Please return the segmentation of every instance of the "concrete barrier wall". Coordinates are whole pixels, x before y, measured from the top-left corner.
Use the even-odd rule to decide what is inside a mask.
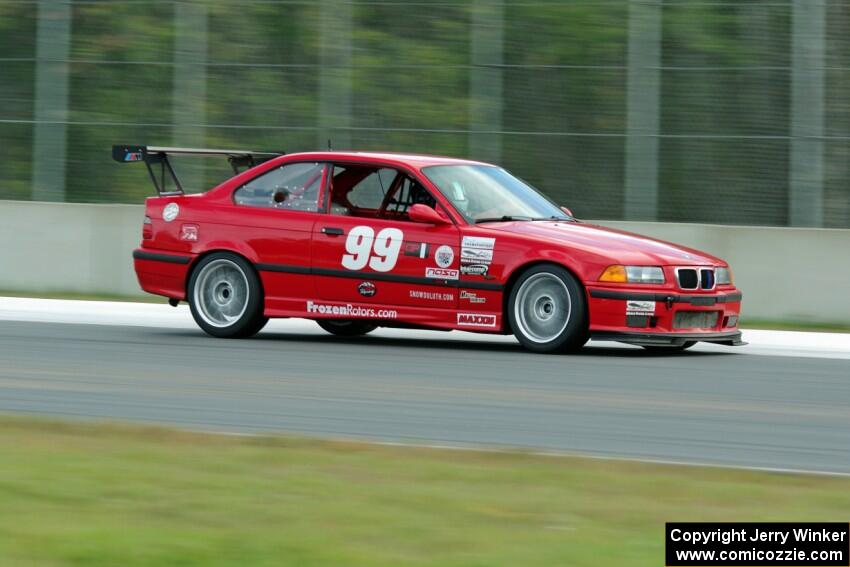
[[[850,323],[850,230],[750,227],[694,224],[593,221],[604,225],[635,232],[701,249],[727,260],[733,268],[736,283],[744,292],[744,316],[751,318]],[[139,244],[143,211],[141,205],[98,205],[0,201],[0,291],[65,292],[141,296],[132,267],[131,252]]]
[[[10,291],[57,292],[127,295],[142,295],[133,270],[131,252],[139,244],[144,211],[141,205],[100,205],[33,202],[0,201],[0,290]]]
[[[700,249],[726,260],[732,268],[736,284],[744,293],[743,318],[826,322],[850,324],[850,230],[736,226],[672,223],[653,223],[610,221],[597,221],[607,226],[630,231]]]

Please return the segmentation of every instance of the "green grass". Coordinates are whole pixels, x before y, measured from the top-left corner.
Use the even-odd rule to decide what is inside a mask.
[[[671,466],[510,453],[437,450],[273,437],[218,436],[120,425],[65,424],[20,418],[0,419],[0,564],[21,567],[44,566],[152,567],[287,566],[554,566],[663,565],[663,529],[665,521],[846,521],[850,505],[850,479]]]

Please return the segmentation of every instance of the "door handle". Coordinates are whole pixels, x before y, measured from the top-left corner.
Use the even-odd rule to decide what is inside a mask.
[[[332,227],[322,227],[321,232],[328,235],[332,235],[336,236],[344,234],[344,230],[340,228]]]

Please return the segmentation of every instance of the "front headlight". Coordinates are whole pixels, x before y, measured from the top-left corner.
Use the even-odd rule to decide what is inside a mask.
[[[715,273],[716,285],[730,285],[733,283],[732,278],[732,274],[731,269],[727,267],[721,268],[716,268]]]
[[[663,271],[661,267],[649,266],[632,266],[612,265],[605,269],[599,279],[599,281],[617,283],[659,284],[663,284],[665,280]]]

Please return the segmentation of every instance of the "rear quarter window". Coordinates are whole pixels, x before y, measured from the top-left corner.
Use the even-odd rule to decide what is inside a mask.
[[[311,212],[318,211],[319,200],[325,164],[317,162],[305,162],[284,165],[267,172],[249,181],[234,192],[234,201],[237,205],[264,208],[270,208]]]

